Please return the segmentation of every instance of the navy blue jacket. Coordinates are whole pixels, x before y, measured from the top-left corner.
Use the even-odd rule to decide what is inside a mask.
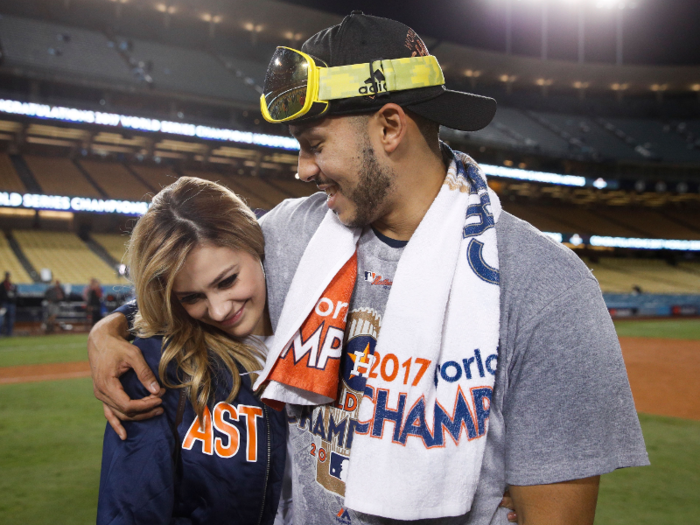
[[[168,389],[163,397],[164,414],[144,421],[123,423],[129,437],[123,442],[108,424],[104,441],[97,519],[97,525],[138,524],[252,524],[273,524],[280,495],[286,452],[286,424],[283,412],[277,412],[266,406],[253,394],[248,376],[242,376],[242,385],[236,398],[230,405],[225,401],[231,387],[231,375],[223,367],[214,376],[215,393],[205,416],[205,426],[195,424],[196,415],[191,404],[187,400],[182,421],[175,436],[174,429],[180,390]],[[140,349],[157,378],[162,342],[160,337],[134,340]],[[132,370],[120,378],[127,394],[134,399],[149,395]],[[175,366],[172,362],[168,372],[168,380],[176,384]]]

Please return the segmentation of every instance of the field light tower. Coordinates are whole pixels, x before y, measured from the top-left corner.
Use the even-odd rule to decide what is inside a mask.
[[[534,4],[540,3],[541,15],[541,60],[547,60],[548,50],[549,4],[564,4],[576,6],[578,19],[578,61],[582,64],[585,60],[585,19],[584,14],[586,9],[592,7],[604,10],[615,11],[616,15],[616,65],[623,65],[623,12],[627,9],[637,8],[639,2],[635,0],[505,0],[506,34],[506,54],[512,54],[512,11],[514,2]]]

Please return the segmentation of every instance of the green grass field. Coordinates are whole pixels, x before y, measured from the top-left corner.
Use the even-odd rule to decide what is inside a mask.
[[[623,320],[614,322],[619,337],[639,337],[662,338],[679,339],[700,340],[700,319],[671,319],[663,320],[645,320],[641,321],[631,320]]]
[[[7,525],[28,525],[52,523],[71,524],[94,524],[98,491],[102,436],[105,424],[100,405],[93,397],[91,382],[88,378],[37,383],[0,385],[0,507],[0,523]],[[641,414],[640,419],[652,465],[644,468],[625,469],[603,476],[595,525],[670,525],[697,522],[700,511],[700,499],[695,488],[700,485],[700,422]],[[86,335],[62,335],[45,337],[0,339],[0,366],[79,361],[86,359]],[[619,335],[700,339],[700,321],[696,320],[670,321],[626,321],[616,323]]]
[[[86,524],[95,522],[102,439],[105,422],[101,407],[93,397],[91,379],[80,379],[0,386],[0,523],[7,525],[60,523],[65,524]]]
[[[87,360],[87,352],[86,348],[87,334],[61,334],[63,335],[4,338],[0,339],[0,367],[41,364],[82,361]]]

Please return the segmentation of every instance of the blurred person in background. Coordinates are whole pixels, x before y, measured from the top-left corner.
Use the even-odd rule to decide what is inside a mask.
[[[60,281],[56,278],[54,285],[47,289],[44,296],[46,303],[45,333],[54,333],[58,316],[60,311],[60,302],[65,301],[65,292],[62,287]]]
[[[88,286],[86,286],[83,292],[83,297],[86,302],[86,309],[91,328],[93,326],[102,319],[102,303],[103,291],[99,281],[95,278],[92,278]]]
[[[12,336],[15,321],[17,300],[17,286],[11,282],[11,276],[10,272],[5,272],[4,280],[0,285],[0,309],[4,309],[4,315],[0,316],[0,335]]]
[[[286,450],[286,421],[284,413],[265,407],[253,389],[254,373],[262,368],[264,336],[271,332],[265,315],[266,289],[263,267],[264,238],[254,215],[233,192],[215,183],[184,176],[155,196],[149,209],[134,227],[127,253],[138,302],[125,305],[105,319],[118,319],[122,338],[128,335],[129,323],[137,337],[132,348],[142,353],[150,370],[164,387],[159,416],[143,421],[123,424],[128,433],[120,436],[108,425],[105,432],[97,520],[98,525],[119,523],[168,524],[179,523],[242,524],[272,524],[280,497]],[[127,395],[138,398],[149,394],[132,370],[120,377]]]

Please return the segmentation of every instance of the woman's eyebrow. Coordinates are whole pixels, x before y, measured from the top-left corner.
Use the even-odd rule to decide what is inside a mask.
[[[214,286],[224,278],[226,274],[236,267],[236,264],[233,264],[221,272],[216,278],[212,280],[208,287],[212,287]]]

